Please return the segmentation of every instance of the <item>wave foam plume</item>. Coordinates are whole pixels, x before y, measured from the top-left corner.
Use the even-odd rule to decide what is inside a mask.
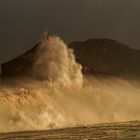
[[[140,118],[140,114],[139,109],[140,105],[139,101],[140,95],[140,88],[136,85],[134,83],[117,78],[111,77],[107,79],[101,78],[99,79],[91,76],[87,77],[83,77],[81,70],[82,66],[76,62],[74,57],[73,50],[69,49],[65,43],[58,37],[54,36],[45,36],[41,41],[38,51],[37,60],[34,64],[32,70],[32,79],[19,79],[12,82],[21,83],[14,86],[4,85],[0,84],[0,132],[18,131],[29,130],[35,130],[56,128],[65,127],[82,124],[84,125],[97,123],[118,121],[139,120]]]
[[[38,49],[38,59],[34,65],[33,70],[33,75],[34,73],[36,77],[40,79],[46,79],[49,81],[53,82],[60,83],[66,86],[71,85],[76,85],[74,84],[81,86],[83,81],[83,77],[81,72],[81,68],[82,68],[80,64],[76,63],[74,53],[73,55],[73,50],[68,48],[64,42],[58,37],[54,36],[49,36],[42,40],[42,41]]]

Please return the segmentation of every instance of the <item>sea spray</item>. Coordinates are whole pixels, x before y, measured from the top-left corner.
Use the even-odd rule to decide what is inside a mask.
[[[54,36],[49,36],[47,37],[43,37],[43,38],[39,47],[38,48],[38,59],[34,65],[33,70],[33,74],[39,79],[43,80],[47,80],[50,82],[57,83],[57,84],[59,83],[65,86],[69,86],[74,85],[77,87],[78,86],[82,86],[83,81],[83,77],[81,71],[82,67],[80,64],[76,63],[74,53],[73,55],[73,50],[68,48],[64,42],[58,37]]]
[[[37,61],[35,62],[33,67],[31,71],[32,73],[32,79],[17,79],[12,81],[16,83],[16,86],[0,85],[0,132],[18,131],[29,130],[36,130],[57,128],[66,127],[77,125],[83,125],[106,122],[136,120],[140,120],[140,110],[139,112],[140,104],[139,100],[140,98],[140,88],[134,85],[130,82],[117,78],[113,77],[103,78],[90,77],[85,77],[82,75],[81,68],[82,68],[80,64],[76,63],[74,55],[72,50],[68,48],[66,44],[58,37],[54,36],[47,36],[42,39],[38,49]]]

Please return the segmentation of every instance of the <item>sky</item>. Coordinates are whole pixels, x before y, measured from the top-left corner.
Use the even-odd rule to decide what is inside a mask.
[[[5,62],[25,52],[33,47],[39,40],[43,32],[46,31],[50,32],[52,34],[58,35],[63,38],[65,42],[71,42],[79,40],[86,40],[90,38],[106,38],[113,39],[119,41],[136,49],[140,49],[140,4],[140,0],[0,0],[0,63]]]

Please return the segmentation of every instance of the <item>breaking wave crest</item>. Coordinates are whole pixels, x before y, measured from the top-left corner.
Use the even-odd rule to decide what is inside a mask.
[[[14,82],[20,83],[15,86],[3,85],[1,83],[0,90],[0,132],[18,131],[27,130],[35,130],[56,128],[73,126],[76,125],[82,125],[106,122],[136,120],[140,119],[140,114],[139,109],[140,105],[139,101],[140,95],[140,90],[137,85],[134,85],[133,83],[113,77],[107,78],[109,79],[101,78],[100,79],[93,77],[84,77],[81,72],[82,66],[75,61],[75,57],[72,50],[68,48],[66,44],[58,37],[54,36],[48,36],[43,38],[39,47],[38,48],[38,58],[34,65],[32,69],[32,79],[20,79],[12,81]]]

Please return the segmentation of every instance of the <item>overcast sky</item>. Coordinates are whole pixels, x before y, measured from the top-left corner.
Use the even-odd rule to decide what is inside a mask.
[[[39,39],[43,31],[47,29],[51,33],[59,35],[67,42],[78,40],[86,40],[89,38],[108,38],[117,40],[130,46],[134,48],[140,49],[140,0],[0,0],[0,63],[4,62],[10,59],[15,57],[20,54],[33,47]]]

